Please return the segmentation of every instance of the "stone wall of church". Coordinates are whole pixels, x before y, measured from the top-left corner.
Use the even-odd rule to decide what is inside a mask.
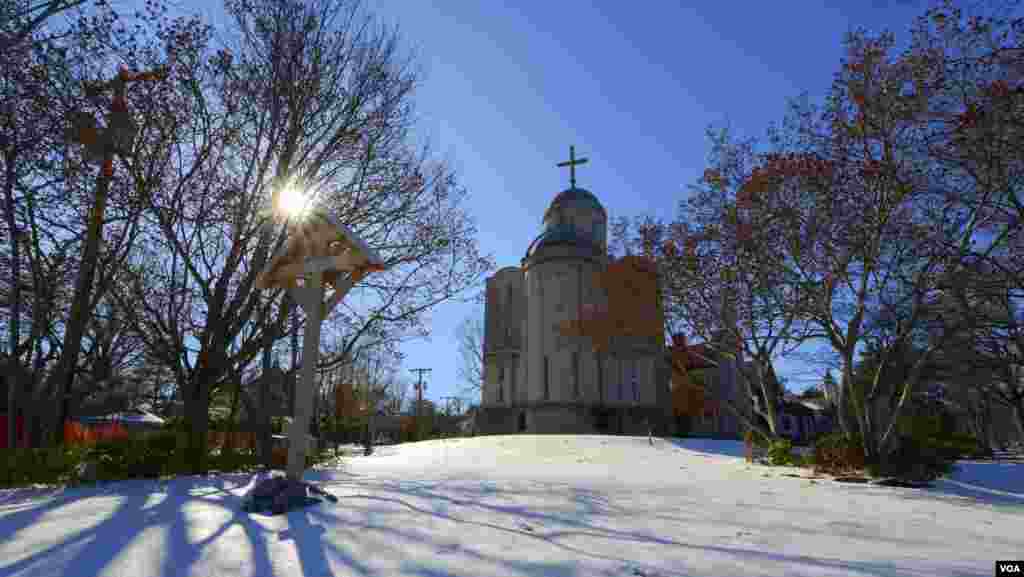
[[[522,269],[515,267],[505,267],[487,279],[487,285],[485,311],[485,335],[484,344],[486,352],[496,352],[509,349],[518,350],[522,347],[521,320],[525,314],[524,275]]]
[[[479,409],[476,416],[476,422],[477,430],[480,434],[489,435],[516,434],[519,431],[518,422],[521,410],[509,407],[490,406]]]
[[[608,268],[605,212],[596,201],[576,193],[560,195],[545,214],[544,224],[557,240],[532,250],[522,262],[522,268],[506,267],[487,280],[485,355],[487,375],[479,424],[483,433],[592,433],[597,432],[646,434],[648,424],[659,425],[670,402],[666,402],[668,374],[657,369],[661,348],[633,341],[628,351],[621,348],[597,355],[591,341],[560,335],[562,323],[579,318],[585,304],[607,311],[608,295],[597,276]],[[576,235],[564,234],[567,225],[576,229]],[[597,246],[577,240],[586,238],[597,240]]]
[[[477,415],[477,429],[481,435],[512,435],[522,431],[527,435],[647,435],[648,429],[658,436],[667,436],[671,434],[671,416],[665,407],[600,407],[584,404],[542,404],[525,407],[482,407]]]
[[[655,435],[666,436],[671,433],[670,414],[665,407],[636,407],[630,406],[602,407],[585,404],[540,403],[525,407],[483,407],[477,414],[477,425],[479,433],[484,435],[501,434],[603,434],[646,435],[650,429]]]
[[[537,434],[585,434],[594,432],[593,422],[587,409],[577,406],[547,406],[541,405],[531,409],[527,417],[528,428],[527,432]]]
[[[526,272],[527,317],[526,372],[528,380],[526,400],[530,402],[561,401],[574,401],[597,391],[586,391],[585,386],[589,382],[588,375],[596,374],[589,346],[579,340],[562,336],[559,331],[561,323],[579,317],[582,304],[602,304],[602,295],[593,285],[594,274],[600,269],[602,262],[578,257],[571,247],[564,247],[564,254],[559,254],[561,247],[549,247],[542,262],[531,263]]]
[[[481,398],[483,404],[510,405],[517,393],[516,385],[519,381],[519,357],[523,348],[523,335],[526,300],[523,287],[524,277],[522,269],[515,267],[505,267],[487,280],[484,341],[485,383]]]

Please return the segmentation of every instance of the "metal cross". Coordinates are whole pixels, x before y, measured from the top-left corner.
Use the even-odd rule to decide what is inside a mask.
[[[570,170],[571,188],[575,188],[576,183],[575,178],[575,165],[584,164],[588,162],[587,158],[576,159],[575,157],[574,146],[570,145],[570,160],[556,164],[559,167],[569,166]]]

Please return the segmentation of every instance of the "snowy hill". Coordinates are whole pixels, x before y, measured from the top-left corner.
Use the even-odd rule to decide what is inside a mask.
[[[0,576],[129,575],[133,577],[191,575],[319,577],[356,575],[465,576],[684,576],[795,575],[990,576],[996,559],[1019,558],[1024,552],[1024,465],[966,463],[958,474],[928,490],[852,485],[783,476],[799,471],[746,465],[739,442],[655,439],[652,447],[646,437],[524,435],[442,440],[381,447],[371,456],[346,458],[340,468],[307,474],[340,499],[338,505],[320,504],[276,518],[242,513],[240,498],[252,479],[243,475],[128,482],[76,489],[0,490]]]

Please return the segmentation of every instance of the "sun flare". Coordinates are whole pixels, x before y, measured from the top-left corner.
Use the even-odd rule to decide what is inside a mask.
[[[291,218],[301,218],[306,211],[306,197],[300,189],[292,187],[286,187],[281,191],[279,199],[279,209],[284,216]]]

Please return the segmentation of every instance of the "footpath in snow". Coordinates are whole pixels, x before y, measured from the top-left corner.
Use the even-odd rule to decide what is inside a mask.
[[[816,576],[992,576],[995,559],[1024,558],[1024,465],[964,462],[957,473],[926,490],[815,481],[784,476],[798,470],[747,465],[740,442],[658,439],[649,447],[647,437],[521,435],[442,440],[381,447],[372,456],[347,457],[337,469],[310,472],[306,477],[338,497],[338,504],[324,503],[280,516],[249,515],[240,504],[254,477],[240,474],[180,478],[169,481],[133,481],[70,489],[45,488],[0,490],[0,577],[171,576],[467,576]]]

